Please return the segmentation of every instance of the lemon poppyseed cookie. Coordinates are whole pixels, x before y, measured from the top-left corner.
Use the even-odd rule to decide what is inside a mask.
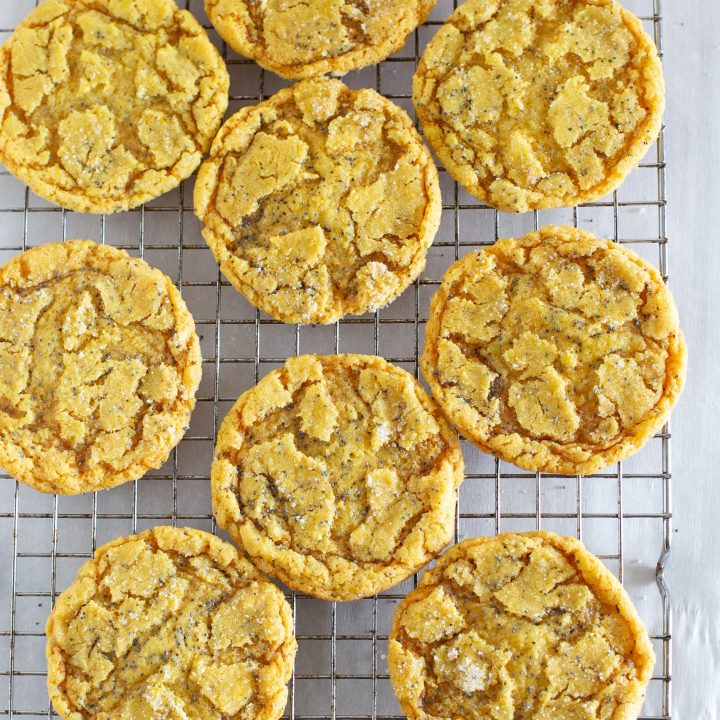
[[[129,257],[123,250],[76,239],[65,243],[43,245],[17,256],[0,269],[0,466],[19,480],[43,492],[70,494],[99,490],[141,477],[148,469],[159,467],[184,434],[192,410],[201,373],[201,355],[192,317],[170,279],[141,260]]]
[[[520,212],[535,209],[570,206],[602,196],[618,187],[626,175],[635,168],[659,133],[664,105],[664,86],[661,66],[653,40],[644,32],[640,20],[612,0],[469,0],[453,13],[427,46],[414,76],[413,100],[426,137],[452,176],[472,195],[501,210]]]
[[[109,213],[127,210],[171,190],[195,171],[217,130],[227,107],[229,79],[224,63],[200,25],[188,11],[179,10],[173,0],[46,0],[27,16],[0,52],[0,162],[42,198],[72,210],[95,213]]]
[[[256,61],[262,66],[286,78],[296,79],[331,73],[338,75],[382,61],[403,46],[408,35],[426,19],[435,4],[435,0],[296,0],[205,0],[206,11],[221,37],[237,52]]]
[[[391,681],[404,713],[412,720],[445,720],[449,718],[511,720],[636,720],[655,661],[649,636],[621,584],[578,540],[543,532],[468,539],[446,552],[396,610],[389,639],[388,662]]]
[[[573,228],[547,227],[519,239],[507,239],[465,257],[450,267],[432,300],[421,367],[436,399],[460,432],[484,450],[525,469],[573,474],[593,472],[634,453],[665,423],[683,388],[686,368],[686,348],[673,300],[658,271],[627,248]]]
[[[279,589],[262,577],[232,546],[205,532],[182,528],[161,527],[114,540],[97,550],[93,559],[83,565],[71,586],[61,594],[47,622],[48,691],[55,711],[67,720],[115,720],[160,720],[168,718],[191,720],[277,720],[284,709],[296,649],[291,610]]]
[[[218,437],[212,471],[213,508],[218,521],[261,571],[274,575],[294,589],[326,600],[350,600],[375,594],[403,580],[432,559],[451,540],[457,487],[463,479],[463,464],[458,437],[442,417],[439,410],[411,375],[376,356],[339,355],[335,356],[303,356],[289,359],[283,368],[271,372],[256,387],[243,394],[223,422]]]
[[[352,91],[338,80],[324,78],[302,82],[281,91],[260,105],[240,110],[223,125],[199,173],[195,188],[195,212],[204,224],[203,234],[229,281],[257,307],[285,323],[331,323],[344,316],[378,309],[393,300],[420,274],[440,220],[441,200],[436,167],[406,112],[371,89]]]

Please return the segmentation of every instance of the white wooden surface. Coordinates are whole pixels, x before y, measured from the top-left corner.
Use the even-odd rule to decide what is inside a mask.
[[[672,169],[669,191],[669,219],[671,286],[677,299],[690,350],[690,369],[687,389],[673,419],[673,449],[675,529],[673,554],[668,577],[675,615],[674,716],[677,720],[716,720],[720,715],[720,525],[720,329],[718,300],[720,285],[720,8],[719,0],[666,0],[664,9],[666,50],[665,65],[668,84],[667,137],[667,159]]]

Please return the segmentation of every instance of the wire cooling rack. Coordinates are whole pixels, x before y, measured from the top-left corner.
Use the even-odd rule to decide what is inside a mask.
[[[303,352],[358,352],[379,354],[417,375],[429,300],[448,265],[462,255],[501,236],[519,235],[548,223],[573,224],[630,246],[668,275],[664,146],[662,137],[640,166],[615,194],[573,209],[515,216],[495,212],[469,196],[441,170],[444,215],[423,276],[394,303],[377,313],[323,327],[284,326],[254,309],[222,278],[192,212],[192,181],[136,211],[107,217],[79,215],[49,205],[5,172],[0,172],[0,263],[38,243],[82,237],[119,246],[165,271],[176,282],[196,320],[203,351],[203,378],[189,431],[163,468],[136,482],[101,493],[69,498],[43,495],[0,476],[0,717],[54,717],[45,689],[44,624],[53,603],[97,546],[115,537],[159,524],[176,524],[214,531],[208,477],[215,434],[222,418],[239,394],[291,355]],[[667,427],[636,456],[595,475],[582,477],[529,473],[488,456],[463,442],[467,472],[456,514],[455,539],[512,530],[547,529],[580,537],[625,584],[649,629],[658,659],[642,716],[646,720],[671,718],[671,611],[662,573],[671,543],[670,433]],[[299,649],[285,717],[297,719],[403,718],[390,688],[385,658],[388,631],[394,606],[418,580],[414,578],[376,597],[345,604],[325,603],[296,593],[287,594],[294,610]],[[405,48],[384,63],[346,76],[349,86],[374,87],[412,113],[410,80],[425,43],[456,5],[456,0],[439,0],[429,22],[412,34]],[[204,24],[226,59],[232,77],[230,112],[265,98],[287,83],[229,52],[209,24],[200,0],[181,0]],[[0,41],[4,41],[37,0],[0,0]],[[661,48],[661,0],[626,0]]]

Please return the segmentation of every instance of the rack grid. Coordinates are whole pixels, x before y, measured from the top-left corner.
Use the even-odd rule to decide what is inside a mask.
[[[49,205],[0,168],[0,263],[36,244],[81,236],[120,247],[168,273],[177,284],[195,318],[203,351],[203,377],[190,429],[166,464],[142,479],[105,492],[75,497],[47,496],[0,476],[0,717],[55,718],[45,690],[44,622],[57,596],[99,545],[114,537],[160,524],[179,524],[217,531],[211,512],[208,476],[214,438],[220,421],[238,395],[289,356],[303,352],[362,352],[381,355],[419,376],[418,362],[429,300],[448,265],[472,249],[552,223],[573,224],[632,247],[668,277],[664,131],[654,148],[618,191],[598,201],[567,210],[533,212],[519,216],[499,213],[468,195],[441,169],[444,216],[424,273],[396,302],[378,312],[323,327],[283,325],[254,309],[221,276],[192,211],[192,181],[139,209],[112,217],[80,215]],[[454,539],[512,530],[548,529],[580,537],[624,583],[649,629],[658,658],[641,719],[671,720],[671,606],[662,574],[671,548],[672,523],[671,502],[670,431],[667,426],[635,457],[589,477],[528,473],[484,454],[463,440],[466,472],[457,507]],[[393,720],[403,717],[390,689],[385,659],[387,636],[394,607],[417,582],[417,576],[376,597],[345,604],[322,602],[298,593],[286,593],[294,611],[299,650],[284,717],[299,720],[315,718]],[[410,98],[411,77],[425,43],[459,2],[439,0],[428,22],[411,35],[405,48],[383,63],[345,76],[351,87],[374,87],[413,114]],[[231,76],[230,112],[264,99],[287,83],[234,54],[217,37],[202,8],[202,0],[179,0],[202,21],[226,59]],[[624,0],[641,19],[662,52],[662,0]],[[18,0],[0,5],[0,41],[4,41],[37,0]]]

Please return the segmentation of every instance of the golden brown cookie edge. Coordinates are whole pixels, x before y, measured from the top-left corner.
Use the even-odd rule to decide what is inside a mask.
[[[220,54],[210,40],[205,30],[191,13],[176,6],[174,22],[179,25],[182,21],[204,36],[216,60],[216,78],[220,85],[217,92],[222,108],[215,132],[205,138],[201,148],[194,153],[196,160],[191,171],[174,175],[171,168],[166,170],[167,183],[160,183],[156,191],[119,196],[115,199],[91,198],[78,192],[70,192],[45,181],[43,171],[27,167],[18,163],[0,147],[0,161],[13,176],[28,186],[30,190],[46,201],[71,211],[89,214],[111,214],[128,211],[157,198],[174,189],[191,176],[200,165],[222,122],[222,117],[227,109],[229,99],[230,77],[226,66]],[[32,25],[32,15],[42,9],[41,5],[32,9],[16,27],[13,33],[0,48],[0,78],[8,78],[11,73],[9,61],[9,45],[16,31]],[[1,80],[0,91],[5,87],[5,81]],[[176,162],[176,166],[180,164],[182,157]]]
[[[284,709],[288,693],[287,684],[291,677],[298,644],[295,637],[292,610],[280,590],[263,576],[229,543],[208,532],[186,527],[157,526],[141,532],[118,537],[96,549],[92,558],[83,563],[70,585],[58,597],[47,619],[45,628],[46,640],[46,657],[48,662],[47,683],[48,694],[54,709],[65,720],[82,720],[85,716],[70,709],[60,688],[65,676],[64,666],[58,646],[53,642],[54,626],[58,612],[67,611],[76,604],[80,583],[87,581],[94,583],[98,564],[107,551],[126,542],[145,538],[159,532],[165,536],[165,543],[180,553],[187,552],[187,544],[204,542],[206,546],[201,554],[207,554],[220,565],[236,564],[248,578],[265,583],[280,597],[281,618],[286,634],[286,640],[278,651],[282,664],[283,673],[279,679],[279,692],[273,699],[272,705],[263,710],[258,716],[258,720],[278,720]]]
[[[280,105],[290,99],[299,83],[296,83],[279,91],[258,105],[241,108],[222,125],[212,144],[209,155],[201,165],[197,175],[194,192],[194,213],[203,226],[202,235],[224,274],[233,287],[257,309],[286,324],[331,324],[349,315],[361,315],[368,311],[368,307],[344,311],[335,305],[332,310],[308,318],[292,313],[279,313],[265,302],[265,295],[257,291],[237,275],[230,266],[231,254],[224,243],[206,222],[206,213],[217,192],[218,185],[214,182],[214,165],[223,149],[223,140],[236,128],[242,125],[257,107]],[[401,281],[396,291],[382,307],[387,306],[393,302],[420,276],[426,265],[428,251],[433,242],[439,227],[442,213],[442,198],[437,167],[426,145],[416,130],[405,110],[375,91],[370,89],[382,98],[384,105],[392,110],[394,116],[402,119],[413,139],[422,149],[425,169],[424,187],[428,200],[414,245],[417,251],[414,260],[403,274],[395,274]],[[323,78],[331,83],[342,81]],[[343,86],[353,94],[357,91]]]
[[[418,101],[424,81],[424,61],[422,56],[413,76],[412,89],[412,100],[424,136],[452,178],[462,186],[470,195],[499,211],[521,213],[530,211],[569,207],[596,200],[617,189],[631,171],[637,168],[651,145],[659,137],[665,108],[665,87],[663,70],[656,45],[645,31],[639,18],[623,7],[619,6],[628,29],[648,54],[649,66],[643,73],[647,86],[653,91],[649,98],[648,115],[636,130],[633,142],[604,180],[593,188],[576,193],[570,202],[562,198],[545,196],[539,203],[523,205],[504,205],[493,203],[488,192],[480,185],[475,174],[471,173],[467,165],[461,165],[454,160],[445,142],[441,124],[430,117],[422,104]],[[620,5],[614,0],[599,0],[604,5]],[[442,27],[451,22],[456,10],[446,20]],[[433,35],[428,46],[436,39]]]
[[[272,72],[287,80],[299,80],[328,74],[338,76],[382,62],[402,48],[413,31],[426,21],[437,0],[419,0],[415,23],[409,28],[395,34],[379,45],[365,45],[337,56],[297,65],[288,65],[275,62],[266,52],[258,52],[257,46],[248,39],[247,28],[230,19],[226,20],[216,12],[215,0],[205,0],[205,11],[220,37],[234,50],[241,55],[255,62],[263,68]]]
[[[319,583],[289,573],[272,561],[252,553],[243,540],[242,511],[236,498],[236,483],[226,483],[222,475],[218,458],[220,452],[228,445],[239,432],[235,427],[241,423],[240,416],[247,401],[254,390],[255,386],[242,394],[223,420],[219,429],[211,471],[211,481],[213,513],[220,527],[227,531],[243,553],[261,572],[279,579],[292,589],[325,601],[349,601],[371,596],[402,582],[430,562],[451,541],[454,518],[448,524],[445,541],[433,552],[428,552],[424,560],[410,567],[390,564],[379,569],[359,570],[348,583],[335,588],[331,583]],[[464,480],[464,464],[459,437],[430,396],[413,376],[379,356],[356,354],[342,354],[326,356],[309,356],[320,359],[341,357],[341,362],[385,369],[406,373],[413,381],[417,396],[439,425],[442,436],[448,445],[447,458],[451,466],[456,490]],[[279,372],[279,368],[268,374]]]
[[[655,407],[657,412],[638,425],[636,431],[630,436],[625,436],[613,447],[601,452],[595,453],[587,461],[575,464],[552,453],[554,462],[543,464],[534,463],[503,454],[480,439],[468,425],[458,422],[447,409],[446,392],[435,376],[438,358],[437,345],[440,335],[442,315],[449,298],[447,291],[469,255],[453,263],[444,274],[440,287],[431,299],[423,352],[419,359],[420,368],[433,396],[450,423],[454,425],[463,436],[484,452],[488,453],[525,470],[573,475],[578,474],[586,475],[629,457],[637,452],[665,425],[683,390],[687,372],[687,347],[683,333],[678,324],[676,330],[675,341],[667,360],[663,394]],[[657,269],[630,249],[611,241],[599,239],[591,233],[580,228],[564,226],[545,226],[538,230],[518,238],[506,239],[514,242],[536,237],[545,242],[561,243],[580,240],[599,244],[608,248],[622,251],[649,273],[653,281],[665,287],[664,281]],[[668,289],[668,297],[674,308],[674,299]]]
[[[14,478],[40,492],[50,494],[73,495],[108,489],[144,476],[149,470],[159,468],[182,439],[196,402],[196,393],[199,386],[202,372],[202,356],[194,320],[176,287],[166,275],[139,258],[132,258],[125,250],[87,240],[78,239],[57,243],[49,243],[32,248],[14,257],[0,268],[0,286],[9,280],[27,283],[33,280],[22,272],[23,265],[39,256],[46,255],[51,259],[58,258],[62,261],[65,257],[64,269],[72,268],[81,270],[88,267],[101,267],[102,261],[111,262],[128,259],[147,270],[159,272],[164,279],[169,299],[174,309],[175,332],[188,334],[188,362],[182,369],[182,382],[187,392],[180,423],[175,424],[175,433],[168,435],[166,442],[155,444],[155,454],[147,456],[144,462],[129,466],[121,473],[101,475],[104,480],[80,490],[67,491],[59,485],[49,483],[37,473],[28,474],[18,468],[11,453],[7,452],[5,445],[0,442],[0,465]],[[41,283],[55,275],[52,271],[40,278]]]
[[[522,537],[538,538],[545,544],[551,545],[572,562],[585,583],[602,602],[616,607],[621,616],[629,625],[635,641],[633,653],[638,671],[634,696],[630,696],[628,703],[622,706],[614,720],[635,720],[642,706],[648,684],[652,676],[655,660],[655,654],[646,628],[629,596],[621,584],[596,556],[589,552],[580,540],[548,531],[530,531],[518,533],[509,532],[491,536],[480,536],[466,539],[449,548],[439,557],[435,566],[424,573],[417,587],[408,594],[395,609],[388,639],[387,661],[391,684],[403,711],[410,720],[438,720],[433,716],[429,715],[409,701],[406,696],[407,676],[402,666],[404,652],[398,639],[402,615],[407,607],[440,583],[443,570],[457,559],[463,557],[465,548],[507,538]]]

